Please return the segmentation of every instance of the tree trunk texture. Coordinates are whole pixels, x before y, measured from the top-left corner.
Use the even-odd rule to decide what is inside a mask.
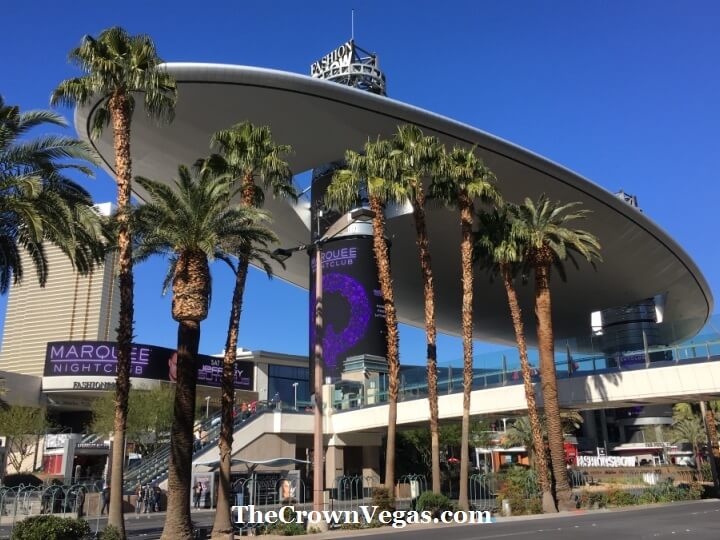
[[[533,463],[537,473],[539,485],[542,493],[543,513],[553,513],[557,511],[552,492],[552,488],[547,467],[547,460],[541,419],[537,409],[534,386],[532,380],[532,375],[528,359],[522,314],[513,282],[512,273],[508,265],[501,265],[501,272],[508,300],[519,353],[526,400],[528,408],[528,415],[532,433]]]
[[[396,452],[396,431],[400,365],[399,358],[399,339],[397,315],[395,306],[388,246],[385,236],[385,224],[384,211],[381,201],[376,197],[370,196],[370,208],[375,214],[373,221],[373,248],[378,271],[378,275],[385,311],[388,371],[389,409],[385,469],[385,486],[393,495],[394,491]]]
[[[432,492],[441,493],[441,477],[439,451],[440,447],[438,418],[437,365],[436,327],[435,318],[434,291],[433,277],[424,208],[425,195],[419,188],[416,198],[413,202],[413,213],[416,232],[416,241],[419,251],[424,291],[424,307],[427,353],[428,402],[429,400],[432,461]]]
[[[190,512],[190,489],[192,469],[193,432],[197,376],[197,358],[200,336],[200,323],[193,320],[179,321],[177,347],[177,375],[174,405],[174,418],[171,430],[170,451],[168,471],[167,510],[166,518],[161,540],[193,540],[193,531]]]
[[[463,411],[461,431],[461,447],[459,489],[459,505],[462,510],[469,510],[468,492],[469,474],[469,443],[471,394],[473,383],[473,299],[472,224],[472,203],[464,191],[459,197],[459,202],[461,225],[461,249],[462,283],[463,294],[462,299],[463,372]]]
[[[540,356],[540,370],[551,462],[555,485],[557,505],[559,510],[569,510],[575,507],[571,499],[572,493],[568,482],[564,448],[564,438],[560,413],[554,354],[554,341],[552,323],[551,297],[549,285],[550,266],[538,265],[535,269],[535,308],[538,345]]]
[[[718,438],[717,426],[714,413],[712,408],[708,401],[706,411],[706,420],[712,448],[711,447],[712,454],[716,460],[720,459],[720,447],[719,443]]]
[[[238,268],[232,300],[230,317],[223,364],[221,417],[222,421],[220,436],[218,444],[220,460],[218,497],[213,527],[211,535],[211,539],[227,539],[232,540],[234,536],[230,509],[231,503],[230,499],[231,455],[233,441],[234,421],[232,413],[234,402],[234,378],[237,346],[243,298],[249,263],[247,257],[239,257]]]
[[[234,377],[239,328],[245,287],[249,265],[249,258],[241,255],[238,258],[238,266],[232,299],[223,364],[221,414],[221,430],[218,443],[220,460],[218,497],[211,538],[217,540],[234,538],[231,511],[230,486],[232,449],[234,428],[234,420],[232,414],[234,402]],[[241,205],[248,207],[254,206],[255,198],[255,186],[252,174],[245,174],[242,180],[241,197]]]
[[[173,280],[172,316],[177,322],[191,320],[199,322],[207,318],[210,292],[210,275],[209,266],[206,254],[201,251],[186,251],[179,255]]]
[[[124,459],[126,439],[126,429],[130,383],[130,370],[134,315],[133,294],[133,278],[131,232],[129,228],[129,218],[132,172],[130,146],[131,118],[129,102],[125,93],[115,93],[109,100],[108,107],[112,118],[117,190],[117,204],[120,310],[117,332],[117,365],[115,411],[111,464],[110,495],[110,503],[108,511],[108,525],[115,527],[120,533],[121,538],[126,538],[123,510]]]

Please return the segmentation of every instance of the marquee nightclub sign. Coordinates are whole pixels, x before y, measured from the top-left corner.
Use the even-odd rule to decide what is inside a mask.
[[[71,384],[73,389],[98,390],[105,383],[89,384],[85,377],[115,377],[117,373],[117,357],[116,342],[75,341],[68,342],[51,342],[47,344],[44,377],[74,377],[80,379]],[[175,381],[177,358],[176,351],[162,347],[134,344],[131,350],[130,377],[165,381]],[[223,358],[213,357],[205,355],[198,355],[198,384],[213,387],[220,387],[221,383]],[[253,390],[253,362],[237,361],[235,367],[235,389]]]
[[[317,61],[311,64],[311,76],[315,78],[324,78],[326,72],[334,68],[348,67],[352,62],[354,51],[354,43],[351,39]]]

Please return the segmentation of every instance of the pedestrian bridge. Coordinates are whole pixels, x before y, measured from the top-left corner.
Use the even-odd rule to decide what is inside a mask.
[[[678,347],[615,358],[595,357],[568,359],[557,363],[560,404],[562,408],[580,410],[648,405],[662,403],[716,399],[720,398],[720,353],[720,340],[686,347]],[[388,409],[386,392],[375,392],[359,383],[360,392],[345,394],[334,385],[324,385],[323,427],[326,439],[339,438],[349,441],[361,435],[380,437],[387,429]],[[311,413],[279,409],[264,413],[244,423],[239,423],[235,432],[232,456],[243,450],[243,458],[256,459],[283,454],[283,435],[310,436],[313,432],[313,417]],[[479,372],[474,376],[470,415],[524,415],[527,407],[520,371],[505,368],[501,370]],[[397,413],[397,425],[408,427],[426,425],[430,416],[426,385],[401,387]],[[458,377],[439,380],[439,417],[444,420],[460,419],[462,415],[462,373]],[[219,459],[217,447],[213,446],[195,459],[195,463],[209,462]],[[533,368],[538,405],[542,407],[542,397],[537,379],[537,371]]]

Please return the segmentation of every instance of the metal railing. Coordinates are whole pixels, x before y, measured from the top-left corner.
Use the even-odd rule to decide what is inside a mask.
[[[561,352],[556,353],[556,370],[558,379],[562,379],[597,374],[656,368],[676,365],[720,360],[720,339],[701,343],[694,343],[669,347],[659,347],[628,351],[621,354],[580,356]],[[473,390],[518,384],[523,384],[520,367],[503,356],[502,369],[477,371],[473,376]],[[386,403],[388,399],[388,390],[373,388],[364,384],[357,387],[353,392],[333,400],[333,408],[338,411],[348,410]],[[440,373],[438,379],[438,388],[441,393],[460,393],[463,388],[462,369],[447,369]],[[427,398],[427,382],[423,381],[413,384],[401,384],[398,397],[399,401]],[[533,381],[539,381],[538,358],[531,358],[529,362]]]
[[[95,532],[99,529],[100,513],[103,505],[102,496],[102,482],[66,485],[56,484],[35,486],[23,485],[12,487],[0,486],[0,526],[10,525],[10,534],[18,522],[30,516],[53,514],[62,517],[71,516],[95,519]]]

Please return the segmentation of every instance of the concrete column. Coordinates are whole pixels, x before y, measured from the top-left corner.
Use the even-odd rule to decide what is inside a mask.
[[[362,473],[364,478],[368,483],[368,487],[376,487],[380,485],[380,479],[381,477],[379,467],[380,459],[380,448],[376,446],[362,446]]]
[[[581,413],[584,418],[584,420],[582,428],[583,436],[587,438],[589,444],[593,447],[600,446],[598,439],[598,434],[596,416],[596,412],[593,410],[588,410]]]
[[[335,486],[335,481],[338,476],[342,476],[344,473],[344,454],[343,447],[331,445],[327,447],[326,451],[325,468],[325,489],[333,489]]]
[[[600,419],[603,444],[609,443],[609,438],[607,426],[607,418],[605,410],[601,408],[600,413]]]

